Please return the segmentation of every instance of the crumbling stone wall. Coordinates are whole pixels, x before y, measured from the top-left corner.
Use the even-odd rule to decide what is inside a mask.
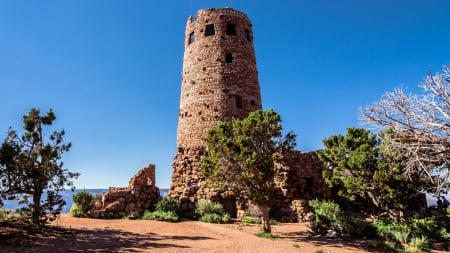
[[[122,217],[128,215],[135,216],[135,217],[140,215],[158,200],[160,196],[159,188],[156,187],[155,182],[155,165],[150,164],[144,167],[134,176],[129,181],[128,187],[109,187],[108,192],[104,193],[101,199],[94,204],[93,210],[91,210],[91,215],[95,217],[102,217],[107,216]]]

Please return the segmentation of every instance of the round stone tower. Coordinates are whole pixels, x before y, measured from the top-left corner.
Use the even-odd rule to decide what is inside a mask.
[[[185,47],[183,65],[180,105],[177,139],[177,147],[197,147],[202,146],[202,139],[207,131],[221,121],[246,117],[250,112],[261,108],[261,98],[256,66],[256,60],[253,46],[252,25],[245,14],[230,8],[199,10],[197,17],[190,17],[187,22],[185,34]]]
[[[199,168],[200,159],[204,152],[202,139],[210,128],[214,127],[218,122],[248,116],[249,112],[262,109],[259,83],[253,44],[252,26],[246,14],[231,8],[200,9],[196,16],[189,17],[186,26],[180,104],[177,133],[177,153],[174,159],[172,179],[169,195],[181,201],[183,209],[192,209],[194,203],[199,199],[213,197],[211,192],[205,188],[204,178],[200,175]]]

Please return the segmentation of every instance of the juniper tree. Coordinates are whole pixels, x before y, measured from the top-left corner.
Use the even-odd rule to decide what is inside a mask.
[[[274,201],[276,189],[275,184],[275,179],[277,172],[275,163],[283,163],[285,159],[285,154],[293,149],[296,145],[295,136],[292,132],[283,136],[280,116],[274,110],[263,111],[259,110],[250,113],[248,117],[243,119],[233,119],[232,121],[220,122],[215,127],[208,131],[206,138],[204,139],[207,153],[201,160],[201,170],[204,175],[221,186],[234,191],[236,195],[242,194],[256,205],[262,213],[263,230],[267,233],[271,232],[269,216],[269,210]]]
[[[25,131],[20,137],[17,131],[9,128],[8,133],[0,149],[0,166],[1,192],[2,196],[11,199],[15,198],[20,200],[19,203],[28,204],[27,208],[30,212],[31,220],[34,224],[40,225],[44,224],[47,220],[53,218],[60,213],[65,202],[60,193],[67,186],[74,189],[71,179],[76,177],[80,174],[71,172],[64,168],[61,159],[63,154],[71,149],[71,143],[64,144],[63,139],[65,134],[64,130],[52,132],[46,142],[43,127],[52,125],[56,117],[51,109],[44,115],[40,115],[40,110],[32,108],[27,115],[23,116],[24,129]],[[41,200],[45,191],[46,198]]]

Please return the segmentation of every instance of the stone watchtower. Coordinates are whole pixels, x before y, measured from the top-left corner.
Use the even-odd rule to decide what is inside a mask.
[[[174,159],[172,180],[169,195],[179,200],[183,210],[192,210],[197,199],[208,198],[214,198],[214,194],[205,188],[205,179],[200,175],[199,168],[200,157],[204,154],[202,139],[210,128],[214,127],[218,121],[230,120],[234,118],[244,118],[251,112],[262,108],[260,92],[253,41],[252,25],[246,14],[231,8],[200,9],[196,17],[190,16],[186,25],[180,105],[177,133],[177,153]],[[223,194],[217,198],[227,198]]]

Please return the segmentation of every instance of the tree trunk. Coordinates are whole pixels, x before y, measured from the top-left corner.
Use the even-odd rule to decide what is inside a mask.
[[[270,207],[269,207],[265,205],[261,205],[257,204],[258,209],[260,210],[262,215],[261,219],[262,223],[262,228],[264,233],[271,233],[271,229],[269,213]]]
[[[31,215],[32,223],[36,225],[40,225],[40,215],[41,211],[40,202],[42,194],[42,192],[36,192],[33,194],[33,198],[32,211],[31,209],[32,214]]]

